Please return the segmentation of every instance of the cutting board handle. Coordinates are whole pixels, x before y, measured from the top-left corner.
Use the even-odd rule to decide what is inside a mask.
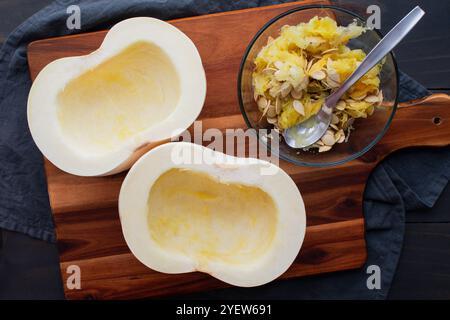
[[[424,98],[403,103],[400,104],[389,129],[385,136],[380,142],[375,149],[383,148],[381,154],[388,154],[400,149],[408,147],[420,147],[424,146],[433,147],[441,147],[450,145],[450,95],[437,93]]]

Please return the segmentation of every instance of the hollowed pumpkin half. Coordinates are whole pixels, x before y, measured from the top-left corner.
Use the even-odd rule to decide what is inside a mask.
[[[89,55],[59,59],[49,64],[39,73],[30,91],[28,102],[28,122],[33,137],[40,150],[51,162],[64,171],[78,175],[89,176],[112,174],[128,168],[137,157],[136,154],[146,145],[156,145],[178,134],[190,126],[202,109],[206,92],[206,81],[201,59],[195,46],[187,36],[168,23],[152,18],[133,18],[118,23],[107,34],[100,48]]]
[[[131,169],[124,181],[119,195],[119,211],[123,234],[130,249],[141,262],[154,270],[167,273],[180,273],[198,271],[207,273],[225,282],[239,286],[256,286],[272,281],[286,271],[298,254],[304,237],[306,224],[304,204],[298,188],[289,176],[279,168],[265,161],[238,159],[191,143],[170,143],[158,147],[145,154]],[[193,156],[182,159],[202,159],[209,156],[209,161],[195,162],[177,160],[180,152]]]

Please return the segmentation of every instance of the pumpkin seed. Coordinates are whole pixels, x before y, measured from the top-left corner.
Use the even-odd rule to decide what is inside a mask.
[[[314,61],[316,60],[314,58],[310,60],[307,65],[306,70],[309,74],[309,72],[312,66]]]
[[[267,113],[267,117],[270,118],[276,117],[277,113],[276,112],[275,106],[273,105],[269,105],[268,108]]]
[[[322,70],[318,70],[318,71],[313,72],[311,75],[312,78],[317,80],[321,80],[325,79],[326,75]]]
[[[274,74],[275,79],[281,82],[282,81],[284,81],[288,76],[287,72],[284,70],[277,70]]]
[[[265,97],[261,97],[257,102],[259,110],[262,111],[267,107],[267,103],[268,103],[267,99]]]
[[[309,77],[304,77],[302,81],[299,85],[294,88],[294,90],[299,91],[301,91],[307,88],[309,84]]]
[[[368,96],[363,100],[369,103],[375,103],[379,101],[379,100],[377,95],[370,95]]]
[[[335,144],[335,141],[334,134],[332,134],[326,133],[321,139],[322,142],[327,146],[331,146]]]
[[[295,90],[291,90],[290,94],[291,93],[292,98],[297,99],[297,100],[302,98],[303,94],[303,92],[302,91],[298,91],[294,89]]]
[[[341,134],[340,130],[338,128],[334,135],[334,139],[337,141],[339,138]]]
[[[278,119],[275,117],[269,117],[268,116],[267,121],[269,124],[273,124],[277,123]]]
[[[274,65],[277,69],[282,69],[284,65],[284,63],[280,61],[276,61],[275,60]]]
[[[289,70],[290,75],[293,79],[297,79],[300,78],[300,69],[296,66],[292,66]]]
[[[333,80],[329,77],[327,77],[326,80],[327,85],[331,88],[337,88],[341,85],[339,83]]]
[[[339,119],[336,114],[332,114],[331,124],[335,125],[335,124],[339,123]]]
[[[280,114],[281,112],[281,105],[280,100],[277,96],[275,103],[275,106],[276,114]]]
[[[275,86],[271,88],[270,87],[269,93],[272,97],[276,98],[280,93],[280,86]]]
[[[331,146],[325,146],[327,145],[319,147],[318,153],[319,151],[319,153],[326,152],[330,150],[331,150]]]
[[[298,100],[294,100],[293,103],[293,107],[295,110],[295,111],[304,116],[305,114],[305,110],[303,104]]]
[[[330,123],[330,127],[334,129],[335,130],[339,130],[339,128],[334,124]]]
[[[382,90],[380,90],[378,96],[378,102],[377,106],[381,105],[381,102],[382,104],[384,98]]]
[[[346,103],[343,101],[341,100],[337,103],[336,108],[336,109],[341,111],[345,110],[346,106]]]
[[[328,70],[328,76],[330,80],[339,84],[340,82],[340,77],[338,73],[334,71],[330,70],[329,72]]]

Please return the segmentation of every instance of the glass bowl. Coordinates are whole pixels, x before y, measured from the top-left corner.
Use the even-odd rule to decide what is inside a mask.
[[[365,119],[355,119],[353,126],[354,128],[347,142],[335,145],[330,151],[321,153],[292,148],[288,146],[280,134],[279,148],[271,148],[272,143],[268,142],[266,135],[259,134],[259,129],[269,129],[273,127],[265,121],[260,121],[261,114],[253,97],[252,74],[254,67],[253,61],[263,46],[265,46],[269,37],[275,38],[279,36],[281,27],[285,25],[296,25],[302,22],[307,22],[315,16],[328,16],[336,20],[337,24],[345,26],[356,20],[358,24],[365,25],[364,19],[348,10],[332,6],[320,5],[322,6],[304,6],[290,10],[270,20],[255,36],[249,45],[244,55],[240,68],[238,80],[238,95],[241,112],[248,126],[256,130],[260,141],[270,150],[271,154],[298,165],[309,166],[329,166],[341,164],[359,157],[368,151],[380,140],[387,130],[396,111],[398,99],[398,68],[392,52],[387,56],[380,75],[380,88],[383,92],[384,99],[382,105],[376,109],[372,115]],[[367,53],[381,40],[382,36],[377,30],[368,30],[358,38],[350,40],[348,46],[353,49],[361,49]],[[272,135],[276,134],[272,129]]]

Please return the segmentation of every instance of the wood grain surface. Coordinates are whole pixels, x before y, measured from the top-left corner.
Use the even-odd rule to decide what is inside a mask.
[[[359,159],[331,168],[305,168],[283,162],[279,165],[290,174],[301,191],[306,205],[308,225],[304,244],[298,258],[283,277],[295,277],[360,267],[366,259],[362,197],[366,181],[373,168],[389,153],[405,147],[426,145],[433,146],[448,145],[450,134],[448,123],[450,119],[450,98],[445,95],[435,95],[424,100],[401,105],[387,134],[372,150]],[[66,290],[67,298],[138,298],[204,290],[225,286],[221,282],[207,275],[198,273],[168,275],[152,271],[137,261],[128,250],[121,233],[117,210],[117,195],[125,173],[109,177],[86,178],[69,175],[61,171],[46,160],[46,170],[50,200],[56,225],[63,281],[67,278],[66,269],[69,265],[76,264],[82,268],[82,290]],[[235,89],[239,64],[246,46],[258,29],[272,17],[299,4],[292,3],[283,5],[176,20],[171,22],[187,34],[196,44],[202,57],[208,80],[208,92],[206,102],[200,117],[203,122],[203,130],[209,127],[228,128],[246,127],[239,111]],[[87,54],[98,48],[106,32],[88,34],[44,40],[30,44],[28,54],[31,75],[33,79],[46,64],[61,57]],[[416,129],[414,135],[404,128],[412,128]]]

